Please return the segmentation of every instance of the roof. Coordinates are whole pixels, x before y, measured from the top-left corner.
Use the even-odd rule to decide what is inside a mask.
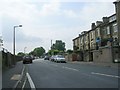
[[[115,0],[117,1],[113,2],[113,3],[117,4],[116,3],[120,2],[120,0]]]
[[[75,38],[74,37],[73,41],[79,38],[79,36]]]
[[[116,14],[116,13],[108,17],[109,18],[117,15]]]

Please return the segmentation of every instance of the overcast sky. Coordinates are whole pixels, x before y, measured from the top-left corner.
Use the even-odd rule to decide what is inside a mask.
[[[66,49],[73,49],[73,44],[72,39],[73,39],[78,36],[78,34],[85,30],[85,31],[90,30],[91,24],[92,23],[102,19],[102,17],[109,16],[115,13],[115,8],[114,3],[113,5],[114,0],[1,0],[0,5],[0,35],[2,35],[4,42],[4,47],[9,50],[7,51],[13,52],[12,44],[13,40],[13,27],[20,24],[24,26],[20,28],[16,28],[16,51],[17,53],[22,51],[23,52],[24,51],[24,47],[27,47],[25,52],[29,52],[31,51],[36,47],[43,46],[47,52],[50,48],[52,39],[53,43],[57,40],[61,40],[66,43]]]

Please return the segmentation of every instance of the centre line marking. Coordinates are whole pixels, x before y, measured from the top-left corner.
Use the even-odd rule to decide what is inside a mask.
[[[117,78],[120,78],[119,76],[111,75],[99,73],[91,72],[91,74],[93,74],[105,76]]]
[[[72,68],[62,66],[64,67],[61,68],[65,68],[70,70],[79,71],[79,70]]]
[[[26,73],[28,80],[30,84],[32,90],[36,90],[35,86],[29,74],[30,73]]]
[[[59,65],[54,64],[50,64],[50,65],[58,67],[57,66]]]

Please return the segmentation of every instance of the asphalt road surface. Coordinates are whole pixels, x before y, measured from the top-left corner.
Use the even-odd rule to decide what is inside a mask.
[[[35,59],[32,64],[25,64],[26,74],[26,80],[24,80],[22,87],[23,88],[118,88],[118,79],[120,79],[120,77],[118,75],[118,69],[114,68],[99,66],[89,65],[77,63],[57,63],[46,60],[40,59]]]

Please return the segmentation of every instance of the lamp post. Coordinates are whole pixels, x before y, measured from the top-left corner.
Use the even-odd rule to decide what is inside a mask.
[[[13,57],[14,63],[15,65],[15,28],[20,27],[22,27],[22,25],[18,25],[20,26],[14,26],[13,30],[14,28],[13,35],[13,51],[14,59]]]
[[[26,48],[28,47],[24,47],[24,55],[26,52]]]

